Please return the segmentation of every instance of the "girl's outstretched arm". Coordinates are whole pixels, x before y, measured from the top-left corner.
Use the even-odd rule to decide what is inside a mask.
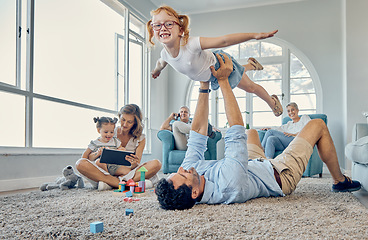
[[[279,31],[275,30],[270,32],[264,33],[265,32],[259,33],[240,33],[230,34],[218,37],[200,37],[200,42],[202,50],[213,48],[220,48],[229,46],[241,43],[250,40],[254,39],[258,40],[267,38],[272,37]]]
[[[160,58],[160,59],[157,60],[155,69],[151,72],[153,78],[156,79],[160,74],[162,70],[166,67],[167,63],[168,62],[166,62]]]

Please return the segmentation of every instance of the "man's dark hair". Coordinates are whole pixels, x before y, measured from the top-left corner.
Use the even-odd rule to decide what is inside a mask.
[[[179,188],[175,190],[173,183],[163,178],[159,182],[156,187],[155,192],[157,196],[159,202],[162,208],[166,210],[173,210],[177,209],[180,210],[189,209],[193,207],[197,200],[192,198],[192,188],[184,184],[179,187]]]

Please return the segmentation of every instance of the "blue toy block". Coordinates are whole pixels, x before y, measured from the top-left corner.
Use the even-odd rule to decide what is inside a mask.
[[[90,224],[90,231],[93,233],[98,233],[103,231],[103,222],[96,221],[98,222],[94,222]]]
[[[126,193],[126,197],[132,197],[133,195],[134,194],[130,191],[129,191],[127,192]]]
[[[126,209],[125,213],[127,217],[128,216],[131,214],[132,216],[134,213],[133,209]]]

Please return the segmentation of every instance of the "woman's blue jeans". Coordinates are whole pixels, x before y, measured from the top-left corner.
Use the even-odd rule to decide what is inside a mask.
[[[282,132],[275,130],[270,129],[266,132],[261,144],[262,144],[262,146],[265,150],[265,154],[266,158],[271,159],[275,158],[275,152],[278,151],[283,151],[290,143],[290,142],[295,138],[291,136],[287,136]]]

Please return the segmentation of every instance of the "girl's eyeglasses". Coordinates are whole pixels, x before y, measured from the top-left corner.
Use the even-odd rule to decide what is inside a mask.
[[[151,23],[151,25],[154,31],[158,31],[161,30],[162,26],[165,26],[166,29],[172,29],[174,26],[176,24],[180,26],[177,22],[173,21],[168,21],[162,24],[155,23]]]

